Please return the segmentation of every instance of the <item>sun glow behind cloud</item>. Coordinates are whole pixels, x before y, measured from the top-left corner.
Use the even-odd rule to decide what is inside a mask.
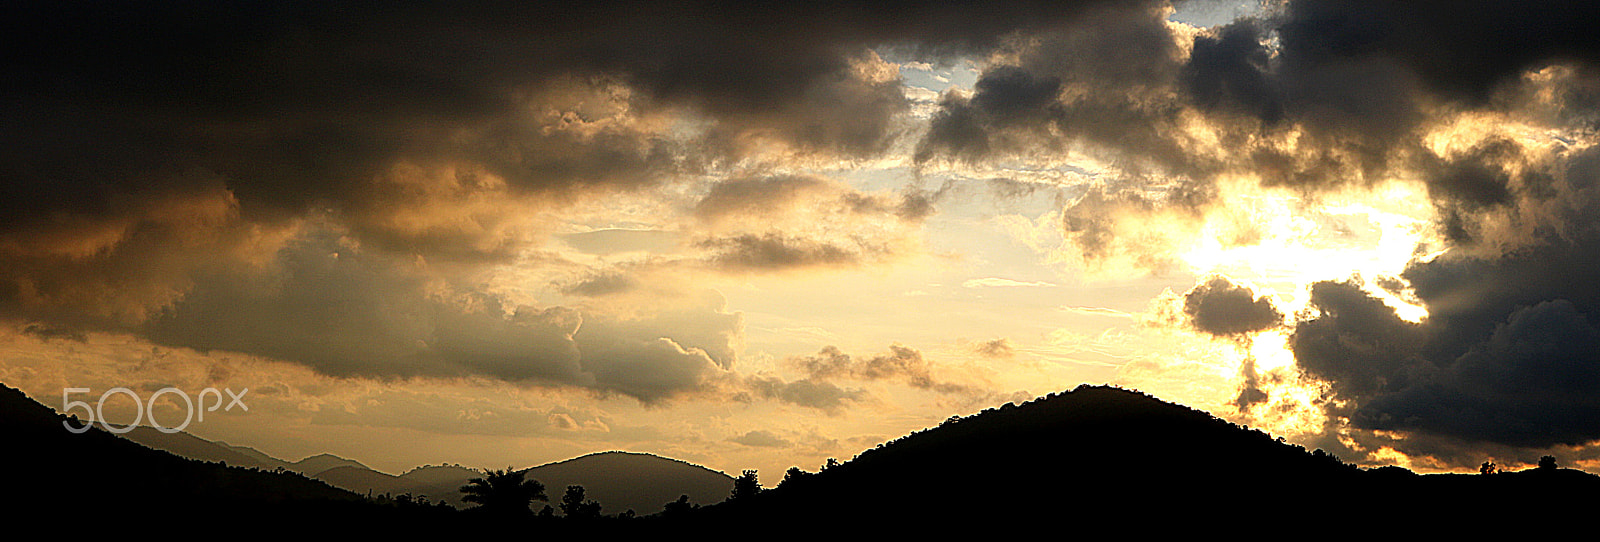
[[[1419,202],[1416,186],[1398,182],[1371,190],[1353,190],[1338,197],[1323,197],[1311,201],[1284,191],[1262,191],[1224,196],[1223,211],[1205,222],[1192,246],[1178,255],[1190,273],[1201,276],[1213,273],[1250,281],[1266,288],[1265,292],[1281,296],[1288,313],[1304,309],[1304,288],[1319,280],[1340,280],[1355,276],[1371,279],[1399,276],[1416,256],[1417,248],[1433,242],[1431,209]],[[1377,287],[1373,293],[1383,296],[1409,321],[1419,321],[1427,311]]]
[[[1290,317],[1309,311],[1310,286],[1319,281],[1361,278],[1366,290],[1389,305],[1406,321],[1417,322],[1427,317],[1426,309],[1403,295],[1376,285],[1379,279],[1395,280],[1418,255],[1418,248],[1436,244],[1433,211],[1415,183],[1395,181],[1378,186],[1309,197],[1286,190],[1261,188],[1255,183],[1232,183],[1195,234],[1193,244],[1177,254],[1185,269],[1196,276],[1220,275],[1249,286]],[[1274,329],[1250,334],[1234,347],[1214,352],[1226,379],[1264,392],[1263,403],[1239,407],[1241,419],[1276,434],[1305,440],[1334,429],[1320,406],[1328,400],[1326,385],[1303,376],[1296,364],[1287,329]]]

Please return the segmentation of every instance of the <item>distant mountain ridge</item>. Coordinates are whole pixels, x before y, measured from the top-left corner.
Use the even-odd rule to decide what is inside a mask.
[[[301,470],[289,468],[292,464],[271,457],[252,449],[227,445],[197,437],[185,432],[166,433],[147,426],[136,426],[122,437],[150,448],[166,451],[182,457],[201,461],[225,463],[229,465],[268,470],[283,468],[304,474]]]
[[[549,504],[557,504],[568,485],[582,485],[588,498],[602,503],[604,513],[615,514],[630,509],[643,516],[662,511],[665,504],[685,494],[696,504],[711,504],[725,499],[731,491],[733,478],[724,473],[679,460],[643,453],[610,451],[596,453],[524,469],[526,478],[544,483]],[[418,467],[397,476],[372,469],[356,461],[328,454],[319,454],[294,462],[274,458],[256,450],[208,440],[184,433],[165,433],[141,425],[123,436],[149,447],[193,459],[268,470],[282,469],[303,474],[360,495],[410,495],[465,508],[459,488],[482,473],[464,467],[447,465]]]
[[[13,491],[6,508],[6,517],[38,526],[81,526],[84,519],[105,520],[108,526],[135,525],[144,528],[179,522],[186,528],[247,526],[252,533],[274,532],[305,522],[328,525],[320,531],[326,535],[346,532],[342,526],[361,525],[368,533],[408,532],[432,526],[439,515],[372,503],[352,493],[296,473],[236,466],[185,458],[133,442],[95,427],[78,435],[62,426],[69,418],[0,383],[0,434],[6,439],[0,449],[0,479]],[[236,460],[244,456],[234,449],[201,447],[192,437],[174,436],[166,442]]]
[[[545,486],[546,503],[555,506],[568,486],[579,485],[585,488],[587,498],[601,503],[605,514],[615,514],[631,509],[641,516],[661,512],[665,504],[687,494],[693,503],[710,504],[724,500],[732,490],[733,478],[721,472],[683,461],[644,453],[609,451],[595,453],[522,470],[526,479],[538,481]],[[359,493],[425,496],[432,502],[444,501],[458,507],[465,507],[458,489],[471,479],[482,476],[481,472],[457,466],[424,466],[396,476],[361,468],[341,467],[317,473],[315,477],[336,486]]]
[[[330,454],[318,454],[296,461],[285,461],[268,455],[252,448],[231,445],[224,442],[207,440],[184,432],[166,433],[148,426],[137,426],[122,437],[152,448],[162,450],[191,459],[212,462],[225,462],[230,465],[272,470],[280,468],[309,476],[314,476],[328,470],[341,467],[349,467],[372,470],[359,462]]]
[[[602,503],[604,514],[616,514],[630,509],[638,514],[645,515],[661,512],[665,504],[687,494],[693,504],[712,504],[726,499],[731,492],[734,479],[727,474],[688,462],[644,453],[609,451],[591,454],[527,469],[525,477],[543,483],[552,504],[557,503],[568,485],[580,485],[585,488],[587,497]]]

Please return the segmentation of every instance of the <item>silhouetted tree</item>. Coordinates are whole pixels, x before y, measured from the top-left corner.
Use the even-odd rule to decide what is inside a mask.
[[[498,514],[515,515],[523,515],[531,513],[529,506],[533,500],[547,501],[543,485],[537,481],[524,479],[526,471],[516,471],[509,467],[503,470],[493,470],[486,472],[484,477],[473,478],[459,489],[464,495],[462,501],[475,504],[478,508]]]
[[[1312,453],[1312,456],[1316,459],[1335,466],[1345,466],[1344,462],[1334,455],[1320,448],[1316,448]]]
[[[620,519],[634,519],[636,516],[636,512],[631,508],[616,516]]]
[[[597,501],[585,500],[585,489],[580,485],[572,485],[567,487],[566,491],[561,500],[560,507],[566,518],[582,520],[593,519],[600,517],[601,505]]]
[[[807,472],[797,467],[792,467],[787,470],[783,479],[780,483],[780,487],[798,480],[812,476],[814,473]]]
[[[1555,469],[1558,467],[1556,459],[1554,456],[1546,455],[1540,458],[1538,462],[1538,469]]]
[[[542,518],[554,518],[554,510],[552,506],[546,504],[540,511],[537,515],[537,517]]]
[[[1480,465],[1479,471],[1481,475],[1488,475],[1498,473],[1498,468],[1495,463],[1487,461]]]
[[[751,469],[743,470],[741,476],[735,479],[733,490],[729,498],[730,501],[735,501],[751,497],[760,493],[761,487],[757,478],[757,470]]]
[[[822,468],[825,470],[836,467],[839,465],[838,461],[834,458],[831,457],[827,459],[825,464]]]
[[[665,504],[663,515],[669,517],[678,517],[691,511],[698,508],[698,505],[690,504],[688,495],[685,494],[680,496],[677,500]]]

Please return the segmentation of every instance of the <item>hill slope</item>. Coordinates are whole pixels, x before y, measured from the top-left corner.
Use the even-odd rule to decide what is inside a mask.
[[[681,495],[688,495],[691,502],[706,504],[718,502],[728,498],[734,479],[724,473],[685,462],[649,454],[612,451],[592,454],[528,469],[526,478],[542,482],[552,503],[558,503],[568,485],[582,485],[585,489],[587,498],[602,503],[604,514],[616,514],[631,509],[642,516],[661,512],[666,503],[674,501]]]
[[[325,471],[343,467],[367,470],[372,469],[357,461],[325,453],[315,455],[291,462],[272,457],[255,449],[205,439],[183,432],[165,433],[148,426],[137,426],[121,436],[150,448],[166,451],[178,456],[206,462],[225,462],[229,465],[266,470],[274,470],[278,468],[314,477]]]
[[[550,504],[557,503],[568,485],[582,485],[588,499],[602,503],[604,513],[615,514],[631,509],[642,516],[660,512],[665,504],[687,494],[692,502],[704,504],[720,502],[730,493],[734,479],[723,473],[681,461],[648,454],[624,452],[602,452],[526,469],[528,478],[544,483]],[[141,426],[122,436],[146,446],[196,460],[269,470],[280,468],[305,475],[359,495],[411,495],[465,509],[459,488],[482,473],[459,466],[423,466],[396,476],[374,470],[356,461],[328,454],[319,454],[294,462],[279,460],[252,449],[206,440],[183,432],[169,434]]]
[[[1470,513],[1473,505],[1502,501],[1507,494],[1584,497],[1548,507],[1575,510],[1596,504],[1600,478],[1576,471],[1556,469],[1491,476],[1418,476],[1402,469],[1362,470],[1188,408],[1117,388],[1086,386],[1021,405],[993,409],[889,442],[837,467],[791,480],[749,499],[710,507],[685,522],[695,530],[718,524],[785,525],[787,529],[819,535],[840,530],[878,535],[948,535],[952,529],[1045,529],[1144,536],[1272,527],[1288,535],[1336,518],[1346,522],[1400,517],[1436,527]]]
[[[62,424],[67,418],[34,401],[20,391],[0,384],[0,435],[5,435],[5,445],[0,447],[0,477],[13,492],[7,517],[26,518],[32,524],[76,525],[86,517],[145,525],[178,521],[186,527],[248,525],[255,532],[288,529],[302,521],[336,526],[321,533],[341,532],[345,528],[404,532],[417,521],[433,521],[444,512],[421,514],[369,503],[359,496],[292,472],[274,472],[191,460],[136,443],[96,428],[81,434],[70,433]],[[295,522],[277,521],[295,517]]]
[[[122,437],[150,448],[165,451],[181,457],[208,462],[224,462],[228,465],[265,470],[273,470],[280,467],[288,469],[291,464],[247,448],[230,446],[194,436],[184,432],[165,433],[148,426],[138,426],[123,434]],[[245,453],[245,449],[255,453]]]
[[[525,478],[543,483],[550,506],[557,506],[568,485],[584,486],[586,499],[601,502],[604,514],[616,514],[631,509],[641,516],[661,512],[665,504],[685,494],[695,503],[714,503],[725,499],[731,491],[733,479],[726,474],[686,462],[649,454],[613,451],[592,454],[526,469]],[[395,481],[398,485],[372,485],[374,493],[382,492],[386,486],[391,493],[409,492],[436,501],[442,500],[462,508],[459,488],[480,473],[459,467],[422,467],[408,472]],[[360,492],[359,486],[341,479],[335,485]],[[351,474],[329,471],[323,475],[344,476]],[[543,503],[535,502],[534,509],[541,508]],[[388,480],[368,480],[381,483]]]

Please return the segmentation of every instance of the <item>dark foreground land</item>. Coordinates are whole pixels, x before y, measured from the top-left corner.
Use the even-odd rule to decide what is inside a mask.
[[[1488,475],[1420,475],[1395,467],[1364,470],[1196,411],[1132,391],[1087,386],[1020,405],[993,409],[897,439],[816,473],[791,470],[779,487],[704,506],[670,507],[667,513],[635,518],[603,517],[586,520],[535,516],[542,503],[511,513],[456,509],[402,498],[368,498],[293,472],[241,468],[180,458],[98,430],[79,435],[64,431],[61,416],[14,389],[0,386],[0,476],[7,493],[6,527],[37,525],[58,533],[176,535],[210,530],[237,532],[235,539],[399,536],[405,539],[473,536],[686,536],[703,539],[826,537],[851,539],[986,534],[990,537],[1042,531],[1057,537],[1185,537],[1201,534],[1313,539],[1381,536],[1480,534],[1512,525],[1525,532],[1586,525],[1600,507],[1600,477],[1571,469],[1545,468]],[[559,505],[560,489],[547,489],[551,504]]]

